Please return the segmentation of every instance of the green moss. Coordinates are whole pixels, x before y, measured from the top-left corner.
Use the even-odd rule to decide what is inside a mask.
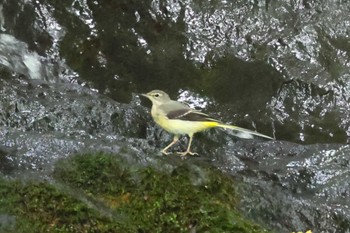
[[[14,226],[7,226],[6,232],[134,232],[188,232],[192,229],[197,232],[230,232],[255,233],[266,232],[264,229],[244,219],[235,209],[236,197],[232,185],[234,181],[230,177],[211,168],[203,168],[199,169],[186,163],[166,172],[150,167],[145,168],[138,165],[131,167],[129,163],[118,158],[114,155],[99,154],[95,155],[85,154],[72,157],[59,161],[53,174],[53,176],[57,183],[53,185],[47,183],[35,181],[23,183],[16,181],[0,180],[1,189],[0,214],[17,217]]]
[[[123,229],[118,223],[114,223],[109,219],[100,215],[96,210],[88,207],[85,203],[58,189],[49,184],[40,182],[32,181],[25,184],[18,181],[8,181],[1,179],[0,182],[1,189],[0,190],[1,199],[0,206],[0,213],[12,216],[16,216],[15,226],[11,227],[6,232],[19,232],[37,233],[38,232],[109,232],[112,230]],[[124,232],[129,232],[124,229]],[[0,230],[2,229],[0,224]]]
[[[151,167],[145,168],[130,168],[128,163],[121,161],[116,156],[103,154],[93,155],[86,154],[72,157],[61,162],[56,168],[55,177],[62,182],[81,189],[86,193],[92,193],[97,199],[101,200],[115,212],[128,216],[126,224],[135,226],[139,232],[186,232],[195,227],[198,232],[265,232],[263,229],[242,218],[235,209],[235,192],[232,186],[234,182],[231,178],[214,169],[204,167],[201,175],[186,163],[166,173]]]

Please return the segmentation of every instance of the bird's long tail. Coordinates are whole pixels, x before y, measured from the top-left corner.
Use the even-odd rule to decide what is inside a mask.
[[[234,131],[236,131],[236,136],[241,138],[250,139],[254,137],[252,136],[256,136],[268,139],[273,140],[274,138],[268,136],[254,131],[239,127],[231,125],[222,124],[218,124],[217,127],[225,128],[230,129]]]

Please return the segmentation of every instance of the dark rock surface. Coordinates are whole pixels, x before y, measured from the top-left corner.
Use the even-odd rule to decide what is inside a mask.
[[[241,194],[240,208],[244,214],[278,232],[305,231],[309,228],[315,232],[350,232],[349,144],[350,125],[349,39],[349,4],[345,1],[319,3],[314,1],[209,1],[148,1],[138,2],[130,1],[3,1],[0,6],[0,171],[3,177],[25,179],[29,177],[39,177],[51,180],[56,161],[72,154],[103,151],[123,155],[125,159],[136,160],[143,166],[175,167],[182,163],[193,163],[200,167],[214,166],[239,180],[237,188]],[[227,131],[213,130],[196,135],[193,148],[200,153],[200,157],[183,160],[173,156],[162,157],[157,152],[171,140],[171,136],[154,126],[147,109],[150,104],[140,100],[136,94],[158,88],[165,90],[174,98],[178,97],[222,120],[277,137],[276,141],[243,141],[237,139]],[[183,149],[185,141],[181,142],[174,150]],[[11,216],[1,215],[9,222],[13,222]]]

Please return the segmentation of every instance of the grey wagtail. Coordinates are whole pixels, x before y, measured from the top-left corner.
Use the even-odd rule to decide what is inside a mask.
[[[170,154],[166,151],[176,143],[181,135],[189,135],[189,141],[187,149],[188,150],[178,153],[184,156],[188,154],[193,155],[197,153],[191,152],[190,148],[194,134],[207,129],[216,127],[227,128],[238,132],[237,136],[243,138],[253,138],[253,135],[268,139],[274,139],[270,137],[247,129],[225,124],[215,119],[211,118],[206,114],[194,109],[192,109],[186,105],[177,101],[171,100],[168,94],[160,90],[154,90],[145,94],[140,94],[151,100],[152,104],[151,114],[155,122],[165,130],[174,135],[173,141],[161,151],[164,154]]]

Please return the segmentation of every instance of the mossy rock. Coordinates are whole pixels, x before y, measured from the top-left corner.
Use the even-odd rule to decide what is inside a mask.
[[[126,230],[123,232],[132,232],[106,217],[101,215],[99,212],[91,208],[83,202],[72,196],[68,193],[56,188],[50,184],[36,181],[32,181],[25,183],[18,181],[11,181],[0,179],[0,193],[1,197],[0,208],[0,213],[4,215],[15,216],[15,222],[8,224],[4,223],[0,224],[0,232],[32,233],[45,232],[119,232],[115,230]]]
[[[131,164],[114,155],[104,154],[86,154],[71,156],[58,162],[53,175],[55,182],[51,184],[35,181],[23,183],[18,181],[0,180],[2,200],[0,204],[0,214],[5,214],[16,217],[15,226],[7,227],[8,232],[151,232],[232,232],[253,233],[268,232],[261,227],[244,218],[235,208],[236,196],[233,186],[234,180],[230,177],[211,167],[197,169],[185,162],[165,172],[157,168]]]

